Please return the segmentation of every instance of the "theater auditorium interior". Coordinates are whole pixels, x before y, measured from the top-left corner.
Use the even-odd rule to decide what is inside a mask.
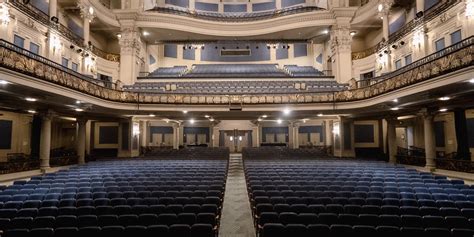
[[[474,237],[474,0],[0,0],[0,237],[77,237],[81,236],[166,237],[268,237],[367,236]]]

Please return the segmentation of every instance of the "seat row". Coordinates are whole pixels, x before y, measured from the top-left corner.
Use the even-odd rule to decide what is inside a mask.
[[[168,186],[124,186],[120,187],[116,186],[100,187],[68,187],[25,189],[7,189],[0,192],[0,196],[28,195],[39,194],[59,194],[72,193],[76,194],[83,193],[102,195],[105,193],[107,198],[108,194],[114,193],[114,197],[120,197],[124,195],[128,197],[144,195],[145,197],[150,196],[160,197],[161,196],[167,196],[166,193],[173,194],[175,196],[179,194],[185,197],[188,196],[207,196],[207,193],[213,194],[217,192],[222,192],[225,186],[221,185],[207,185],[185,186],[177,186],[179,185],[172,186],[166,185]]]
[[[276,187],[280,190],[271,189],[262,186],[262,189],[253,189],[251,186],[252,190],[250,193],[251,197],[264,196],[272,197],[276,196],[291,197],[334,197],[349,198],[353,197],[362,198],[384,198],[407,199],[444,200],[461,201],[465,201],[469,200],[474,201],[474,193],[472,189],[466,190],[460,190],[454,189],[453,191],[445,190],[424,190],[428,192],[413,192],[414,190],[410,192],[390,191],[371,191],[367,192],[363,191],[309,191],[305,187],[295,186],[292,191],[289,187]],[[265,188],[268,190],[263,190]]]
[[[14,229],[8,230],[1,236],[10,237],[74,237],[87,236],[91,237],[108,236],[114,236],[118,237],[127,236],[153,237],[157,236],[164,237],[179,237],[183,236],[204,237],[215,237],[215,231],[210,224],[195,224],[191,226],[186,224],[174,224],[169,226],[165,225],[160,225],[144,226],[140,225],[123,227],[124,226],[105,226],[101,227],[95,226],[90,226],[79,228],[74,227],[46,228],[35,228],[30,230],[26,229]]]
[[[51,228],[67,227],[108,226],[112,225],[119,226],[128,226],[141,225],[145,226],[158,225],[186,224],[190,225],[197,224],[210,224],[214,229],[217,225],[216,216],[211,213],[201,213],[197,214],[191,213],[181,213],[179,214],[169,213],[163,214],[146,214],[136,215],[132,214],[116,215],[102,215],[98,216],[94,215],[82,215],[78,216],[70,215],[62,215],[55,217],[51,216],[29,217],[0,218],[0,228],[3,230],[14,229]]]
[[[337,224],[328,225],[322,224],[312,224],[307,226],[300,224],[290,224],[286,225],[275,223],[270,223],[263,226],[260,236],[263,237],[289,237],[296,236],[300,237],[323,236],[332,236],[336,237],[341,236],[383,236],[381,235],[396,236],[400,235],[430,237],[434,236],[439,237],[447,237],[451,236],[464,237],[472,237],[474,231],[469,229],[455,228],[451,229],[435,227],[433,228],[408,227],[382,226],[372,227],[374,226],[357,225],[353,226]]]
[[[150,205],[152,206],[138,205],[134,206],[122,205],[113,207],[109,206],[101,206],[93,207],[95,206],[73,207],[45,207],[35,208],[33,207],[17,209],[0,209],[0,218],[28,217],[47,216],[73,215],[77,216],[82,215],[115,215],[134,214],[138,215],[143,214],[157,214],[173,213],[177,214],[182,213],[212,213],[219,216],[220,211],[220,207],[214,204],[188,204],[184,205],[176,204],[171,204],[167,205]]]

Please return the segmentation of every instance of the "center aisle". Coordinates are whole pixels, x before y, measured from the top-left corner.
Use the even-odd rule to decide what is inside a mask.
[[[253,220],[251,212],[247,189],[245,179],[243,167],[242,156],[241,154],[231,154],[230,157],[228,174],[226,184],[222,215],[220,222],[219,237],[255,237],[255,231],[252,220]]]

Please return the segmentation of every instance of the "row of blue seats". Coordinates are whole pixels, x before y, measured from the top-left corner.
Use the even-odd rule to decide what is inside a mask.
[[[80,228],[72,227],[62,227],[54,229],[52,228],[37,228],[29,230],[27,229],[14,229],[8,230],[1,236],[10,237],[78,237],[87,236],[91,237],[110,236],[118,236],[116,237],[126,236],[155,237],[155,236],[166,237],[180,237],[184,236],[203,237],[215,237],[215,231],[211,225],[203,224],[195,224],[191,226],[184,224],[174,224],[169,226],[163,225],[154,225],[146,227],[141,225],[124,227],[122,226],[103,226],[105,227],[89,226]]]
[[[450,230],[446,228],[437,228],[404,227],[400,228],[392,226],[377,226],[377,227],[362,225],[355,225],[355,226],[336,224],[329,225],[321,224],[312,224],[307,226],[300,224],[290,224],[286,225],[275,223],[272,223],[264,225],[260,237],[287,237],[296,236],[301,237],[324,236],[398,236],[400,235],[430,237],[436,236],[437,237],[448,237],[452,236],[463,237],[472,237],[474,233],[474,230],[466,229],[454,228]]]
[[[326,191],[337,192],[394,192],[417,193],[448,193],[470,195],[474,194],[473,192],[474,188],[472,186],[462,185],[436,185],[413,183],[413,186],[404,184],[395,185],[391,184],[384,185],[379,183],[358,183],[355,185],[346,184],[342,185],[323,185],[299,184],[299,182],[293,182],[286,184],[264,184],[261,182],[251,182],[254,184],[248,184],[248,190],[281,191],[287,190],[300,191],[313,191],[322,192]]]
[[[211,182],[207,184],[191,185],[180,185],[146,186],[142,185],[138,186],[120,186],[113,184],[104,186],[104,185],[91,186],[87,185],[74,185],[70,184],[62,185],[54,185],[49,187],[33,188],[28,188],[22,189],[22,187],[16,187],[14,188],[10,187],[1,191],[0,190],[0,195],[30,194],[31,193],[66,193],[89,192],[124,192],[128,191],[133,192],[148,192],[171,191],[193,192],[197,191],[216,190],[221,191],[225,188],[224,184],[215,184],[215,182]]]
[[[142,226],[159,225],[186,224],[190,225],[197,224],[208,224],[212,226],[217,226],[216,217],[213,213],[181,213],[177,214],[171,213],[157,214],[143,214],[137,215],[133,214],[115,215],[101,215],[99,216],[91,214],[78,216],[72,215],[47,216],[29,217],[0,218],[0,229],[4,230],[9,229],[24,229],[39,228],[52,227],[56,228],[61,227],[75,227],[98,226],[105,226],[114,225],[125,226],[144,225]]]
[[[442,216],[463,216],[469,219],[474,218],[474,208],[436,207],[423,206],[423,207],[402,206],[386,205],[379,206],[371,205],[362,205],[348,204],[344,205],[338,204],[312,204],[308,205],[304,204],[272,204],[265,203],[261,204],[256,204],[254,212],[257,216],[264,212],[275,212],[280,213],[284,212],[307,213],[314,213],[316,214],[321,213],[352,214],[375,214],[380,215],[380,214],[403,215],[414,215],[425,216],[429,215]]]
[[[196,197],[208,197],[206,196],[222,197],[224,193],[220,190],[196,191],[136,191],[122,191],[100,192],[69,192],[64,189],[62,193],[56,192],[40,192],[43,191],[48,191],[46,190],[33,190],[33,192],[26,194],[0,195],[0,202],[14,201],[37,200],[50,200],[73,199],[82,199],[89,198],[94,199],[105,198],[109,199],[120,198],[131,198],[135,197],[142,198],[149,198],[172,197],[183,197],[187,198]]]
[[[173,213],[177,214],[182,213],[212,213],[219,216],[221,210],[217,204],[187,204],[183,205],[179,204],[170,204],[166,205],[160,204],[156,205],[140,205],[130,206],[126,205],[114,206],[93,206],[73,207],[69,206],[63,207],[50,206],[46,207],[38,207],[40,208],[33,207],[17,209],[0,209],[0,218],[28,217],[47,216],[72,215],[78,216],[81,215],[115,215],[134,214],[138,215],[143,214],[157,214]]]

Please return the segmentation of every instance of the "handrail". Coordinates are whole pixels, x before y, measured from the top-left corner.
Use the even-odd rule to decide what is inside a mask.
[[[103,84],[108,86],[105,87],[111,87],[115,88],[116,87],[115,83],[101,80],[94,79],[90,77],[77,72],[64,66],[44,57],[31,52],[31,51],[24,49],[2,39],[0,39],[0,46],[14,51],[27,57],[38,61],[52,67],[56,68],[74,76],[86,81],[99,85]]]
[[[166,7],[156,7],[148,11],[160,13],[178,15],[208,20],[219,21],[241,22],[242,21],[252,21],[261,20],[290,15],[315,11],[326,10],[315,6],[299,6],[278,10],[274,10],[262,12],[246,13],[221,13],[215,12],[195,11]]]
[[[452,53],[466,47],[468,47],[474,44],[474,36],[465,39],[453,45],[447,47],[437,52],[431,54],[414,62],[399,69],[385,74],[381,76],[368,79],[361,80],[357,82],[358,84],[358,88],[363,88],[371,86],[381,82],[389,78],[391,78],[406,72],[443,57],[448,54]]]
[[[352,55],[352,60],[356,60],[368,57],[369,56],[376,53],[380,48],[381,47],[381,43],[379,41],[379,43],[373,46],[362,51],[356,52],[352,52],[351,57]]]
[[[30,4],[24,4],[18,0],[9,1],[13,7],[29,16],[33,18],[37,21],[46,26],[56,30],[63,36],[71,41],[75,44],[81,47],[85,48],[84,39],[80,36],[76,34],[67,27],[61,24],[55,24],[50,21],[49,16],[32,5]],[[120,62],[120,55],[111,53],[107,53],[94,46],[91,48],[92,52],[98,56],[107,60],[111,61]]]

